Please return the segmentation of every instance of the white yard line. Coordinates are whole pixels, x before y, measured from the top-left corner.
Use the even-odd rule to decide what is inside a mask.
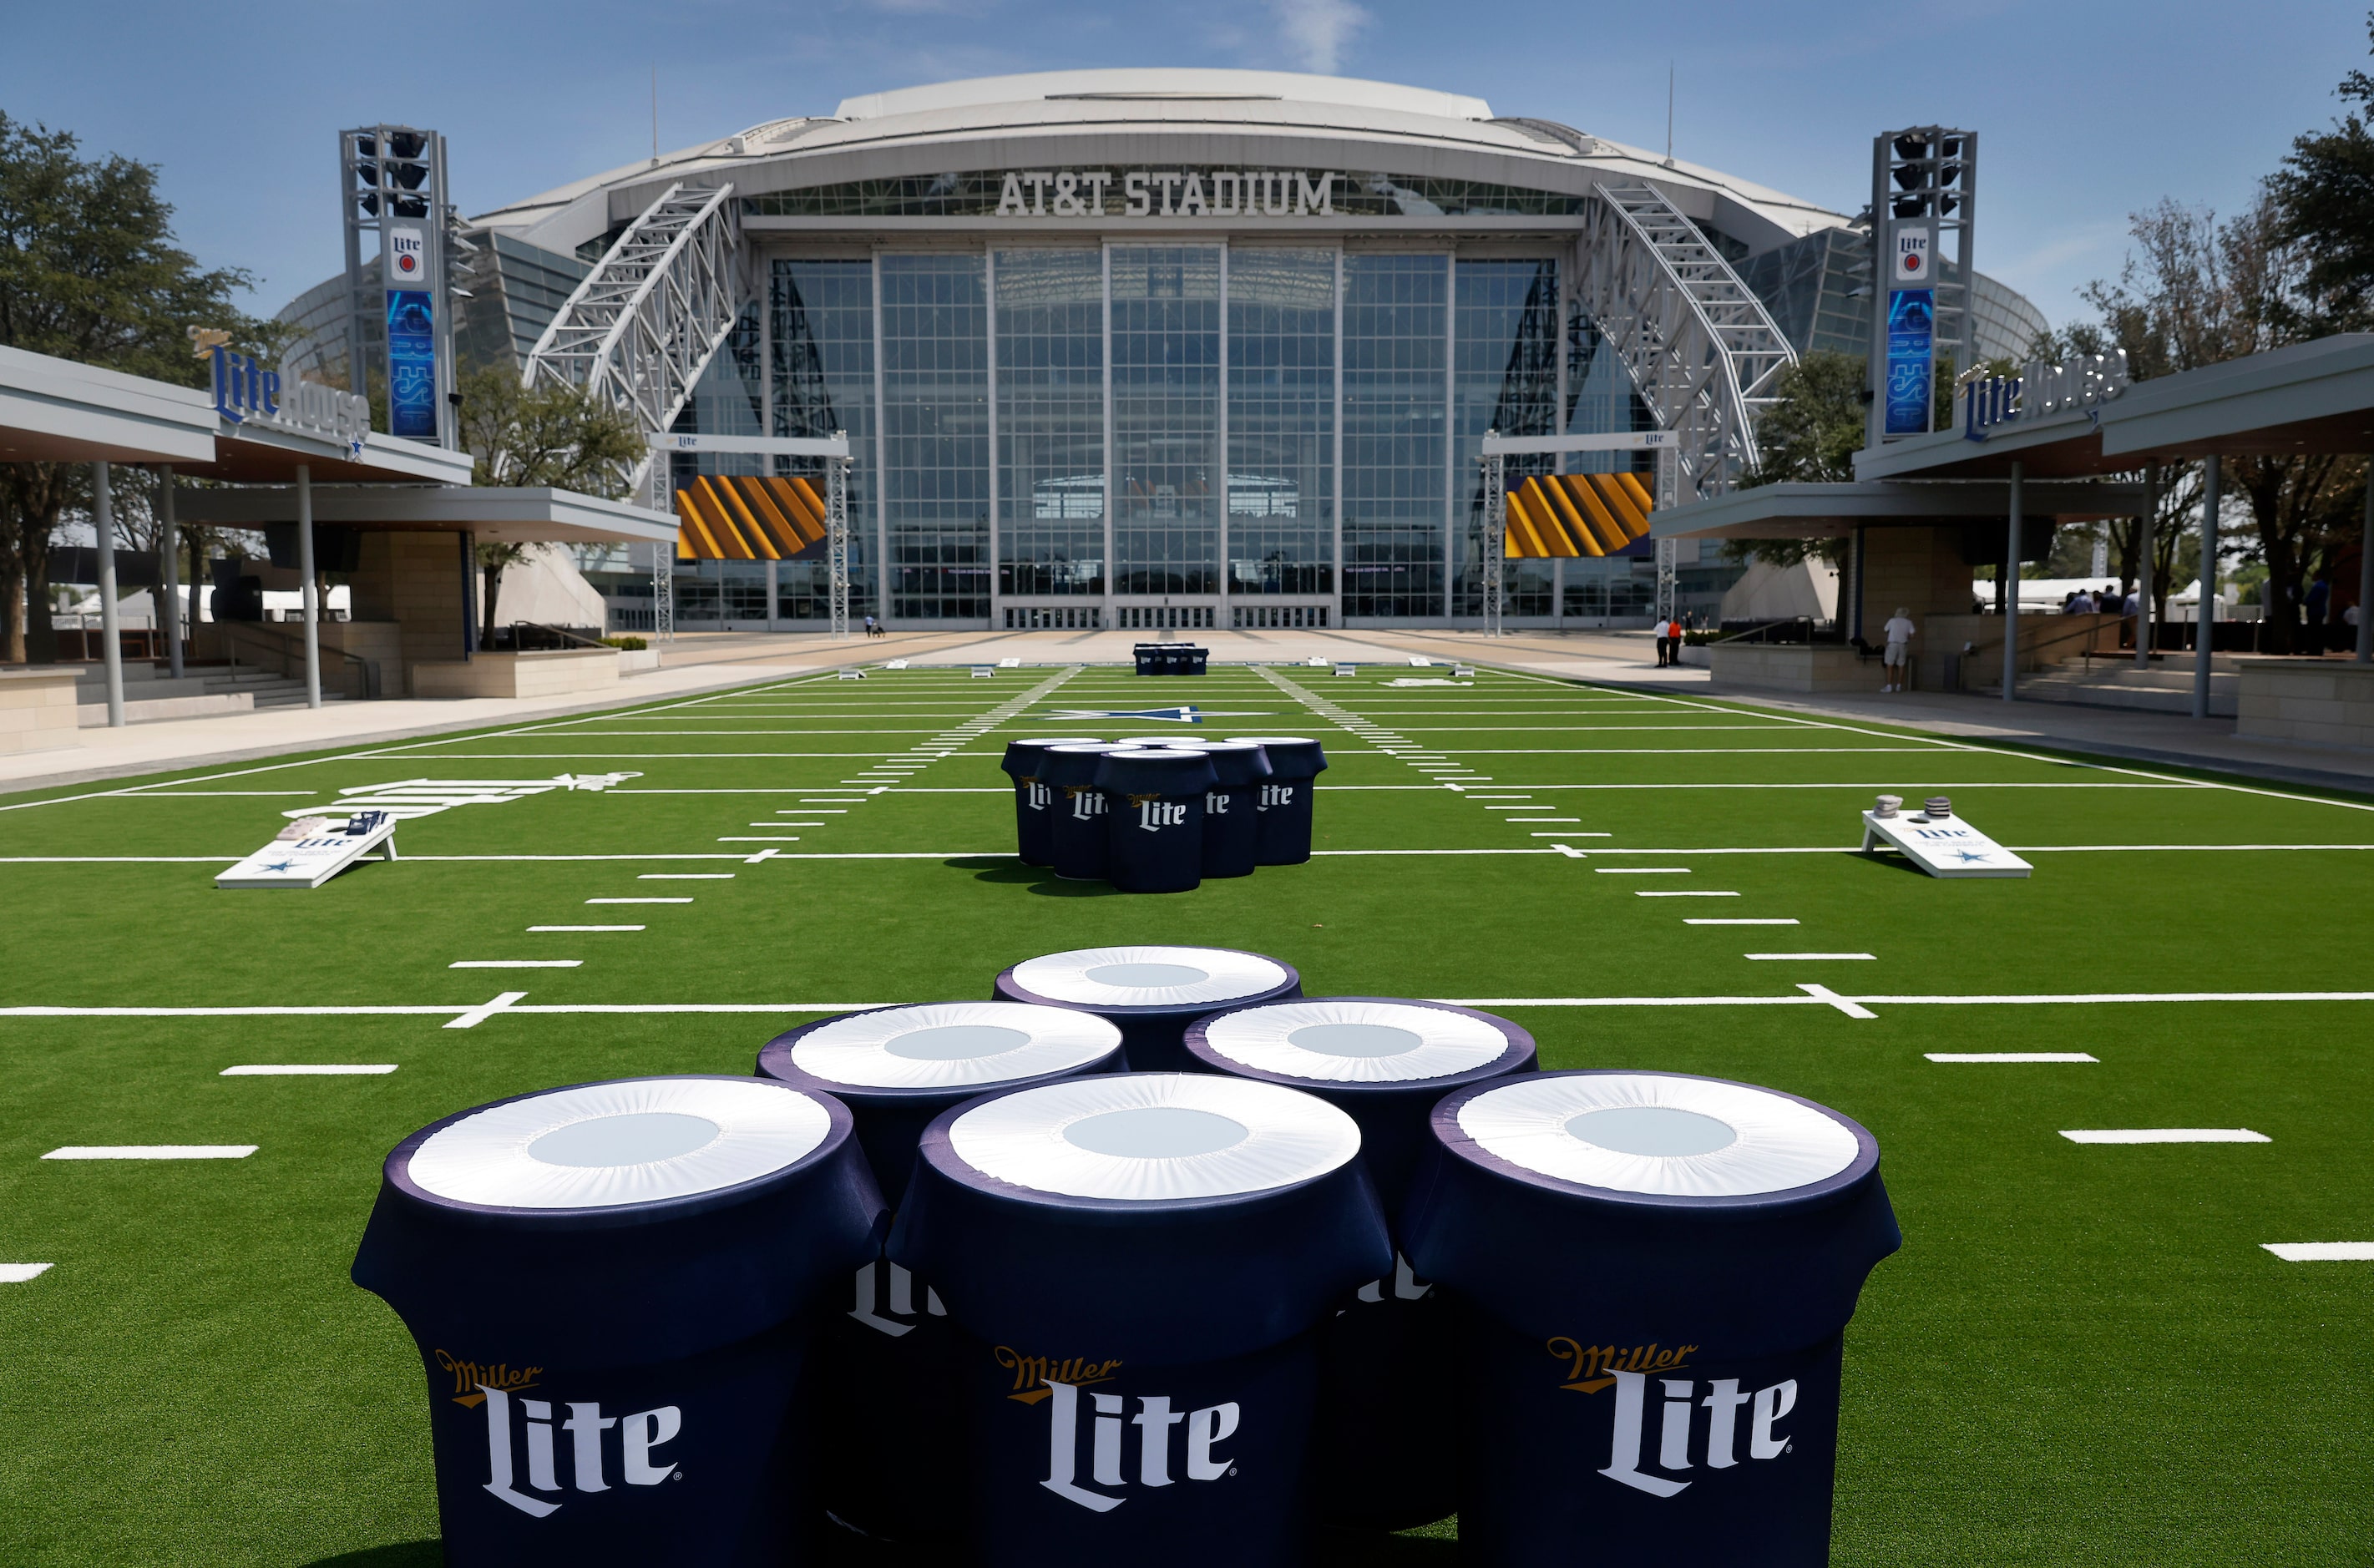
[[[219,1076],[386,1075],[397,1071],[397,1064],[253,1064],[229,1067],[221,1071]]]
[[[587,906],[605,905],[690,905],[696,900],[689,896],[660,897],[593,897],[583,901]]]
[[[36,1263],[9,1263],[0,1264],[0,1283],[16,1283],[29,1282],[54,1266],[51,1262]]]
[[[1933,1062],[1954,1064],[2033,1064],[2054,1063],[2098,1063],[2098,1059],[2086,1052],[2015,1052],[1974,1053],[1924,1052],[1925,1059]]]
[[[2247,1129],[2063,1129],[2059,1135],[2079,1144],[2240,1143],[2267,1143],[2273,1141],[2267,1136]]]
[[[196,1160],[243,1159],[257,1152],[257,1145],[134,1145],[130,1146],[67,1146],[55,1149],[41,1156],[44,1160],[76,1161],[111,1160]]]
[[[1827,952],[1806,952],[1803,953],[1749,953],[1742,956],[1751,961],[1875,961],[1875,955],[1867,953]]]
[[[524,930],[533,933],[583,932],[639,932],[647,930],[647,926],[641,924],[546,924],[532,925]]]
[[[2263,1249],[2287,1262],[2335,1261],[2374,1261],[2374,1242],[2327,1242],[2323,1243],[2292,1243],[2261,1244]],[[38,1270],[48,1265],[29,1266]],[[28,1266],[6,1266],[15,1268]]]
[[[1695,918],[1684,919],[1684,924],[1693,926],[1797,926],[1801,922],[1792,918]]]
[[[1734,891],[1698,891],[1635,890],[1634,896],[1641,897],[1737,897],[1742,895]]]
[[[502,959],[499,960],[464,960],[449,962],[449,969],[571,969],[582,966],[582,961],[578,959]]]

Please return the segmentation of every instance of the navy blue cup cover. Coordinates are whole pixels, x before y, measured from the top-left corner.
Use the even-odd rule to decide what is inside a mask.
[[[1867,1273],[1902,1242],[1879,1175],[1877,1143],[1859,1124],[1805,1099],[1751,1085],[1678,1074],[1581,1071],[1533,1074],[1511,1082],[1477,1084],[1447,1096],[1432,1114],[1436,1143],[1402,1218],[1405,1250],[1421,1273],[1448,1284],[1520,1332],[1595,1344],[1697,1344],[1739,1359],[1799,1351],[1824,1341],[1847,1325]]]
[[[1329,1104],[1290,1089],[1205,1074],[1133,1073],[1085,1078],[977,1100],[943,1115],[924,1133],[914,1181],[890,1236],[889,1258],[937,1282],[955,1318],[976,1338],[1021,1356],[1099,1358],[1174,1365],[1252,1353],[1307,1331],[1342,1296],[1389,1269],[1392,1256],[1380,1205],[1357,1161],[1357,1125]]]

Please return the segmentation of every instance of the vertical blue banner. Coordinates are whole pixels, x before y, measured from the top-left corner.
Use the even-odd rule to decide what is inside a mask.
[[[1891,290],[1889,296],[1885,433],[1888,435],[1923,434],[1929,430],[1933,392],[1933,290],[1927,288]]]
[[[432,297],[428,291],[390,289],[386,292],[390,433],[402,438],[432,440],[438,439],[437,382]]]

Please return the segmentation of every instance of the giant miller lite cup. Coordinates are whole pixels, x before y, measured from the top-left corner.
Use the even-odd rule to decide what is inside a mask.
[[[891,1236],[890,1258],[939,1281],[966,1340],[965,1391],[976,1489],[972,1558],[992,1566],[1123,1562],[1137,1568],[1270,1568],[1303,1561],[1304,1479],[1315,1382],[1310,1330],[1353,1290],[1389,1267],[1391,1251],[1375,1195],[1357,1162],[1357,1125],[1323,1100],[1275,1085],[1203,1074],[1128,1074],[1085,1078],[977,1101],[944,1116],[925,1133],[914,1182]]]
[[[1416,1268],[1455,1295],[1468,1393],[1459,1504],[1463,1560],[1499,1568],[1575,1563],[1581,1519],[1593,1558],[1699,1567],[1804,1568],[1828,1562],[1843,1331],[1869,1270],[1901,1244],[1869,1132],[1840,1115],[1794,1096],[1730,1082],[1670,1074],[1587,1071],[1541,1074],[1456,1091],[1432,1113],[1437,1142],[1405,1217],[1404,1243]]]
[[[1130,1068],[1137,1071],[1193,1071],[1198,1065],[1182,1046],[1183,1030],[1197,1017],[1224,1008],[1299,996],[1299,975],[1273,957],[1236,950],[1155,945],[1137,945],[1069,951],[1031,959],[1005,970],[995,979],[993,995],[1003,1000],[1078,1009],[1110,1020],[1122,1030]]]
[[[1206,1070],[1295,1087],[1321,1096],[1353,1117],[1362,1131],[1362,1159],[1392,1222],[1400,1216],[1422,1158],[1432,1145],[1431,1109],[1451,1090],[1534,1070],[1535,1045],[1529,1033],[1503,1018],[1446,1004],[1377,998],[1303,998],[1230,1010],[1198,1020],[1185,1031],[1184,1047]],[[1369,1281],[1320,1331],[1322,1394],[1313,1455],[1313,1491],[1319,1518],[1346,1528],[1402,1529],[1441,1517],[1455,1509],[1455,1380],[1440,1371],[1459,1363],[1442,1295],[1397,1251],[1392,1274]]]
[[[1107,797],[1094,781],[1101,757],[1115,748],[1096,742],[1047,746],[1040,755],[1038,777],[1052,792],[1049,844],[1050,864],[1057,876],[1068,880],[1103,880],[1108,865]]]
[[[1039,764],[1044,750],[1052,745],[1083,743],[1080,737],[1019,740],[1008,743],[1000,766],[1013,780],[1017,817],[1018,856],[1024,864],[1042,866],[1052,864],[1052,824],[1056,813],[1056,791],[1039,776]]]
[[[1189,892],[1201,884],[1205,797],[1217,778],[1210,758],[1200,748],[1132,749],[1109,751],[1099,763],[1094,782],[1104,791],[1109,811],[1108,876],[1117,890],[1128,893]]]
[[[1235,740],[1263,746],[1272,775],[1258,787],[1257,860],[1262,865],[1304,864],[1311,856],[1315,777],[1328,766],[1321,743],[1314,739],[1278,737],[1231,737]]]
[[[1272,774],[1264,748],[1251,742],[1181,742],[1204,752],[1212,760],[1216,780],[1205,797],[1202,874],[1206,878],[1229,878],[1251,875],[1257,866],[1260,790]]]
[[[805,1400],[813,1309],[840,1293],[878,1236],[883,1207],[843,1106],[828,1097],[751,1078],[666,1077],[588,1084],[520,1096],[446,1118],[407,1138],[393,1151],[352,1270],[356,1282],[387,1299],[417,1340],[428,1375],[434,1461],[446,1561],[456,1565],[613,1562],[760,1564],[806,1561],[808,1436],[794,1410]]]
[[[1120,1028],[1082,1012],[993,1000],[871,1009],[806,1024],[771,1040],[758,1055],[759,1075],[843,1101],[854,1115],[856,1134],[891,1206],[897,1207],[907,1187],[922,1132],[939,1113],[982,1094],[1119,1069],[1122,1063]],[[828,1419],[838,1438],[821,1457],[825,1505],[833,1517],[871,1536],[920,1542],[947,1539],[958,1529],[963,1500],[956,1338],[938,1292],[899,1265],[871,1257],[856,1270],[843,1310],[826,1326]],[[927,1488],[911,1483],[919,1472],[941,1479]]]

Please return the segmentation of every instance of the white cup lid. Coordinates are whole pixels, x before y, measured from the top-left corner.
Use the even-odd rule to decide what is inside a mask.
[[[471,1114],[437,1131],[414,1151],[405,1166],[410,1181],[433,1196],[478,1205],[535,1210],[616,1207],[685,1198],[750,1181],[793,1164],[818,1148],[830,1131],[830,1116],[825,1106],[805,1093],[753,1080],[670,1078],[588,1084],[523,1098]]]
[[[1245,1068],[1323,1082],[1356,1083],[1410,1082],[1454,1075],[1484,1067],[1505,1053],[1512,1042],[1491,1024],[1469,1014],[1404,1002],[1326,999],[1275,1001],[1228,1012],[1203,1024],[1204,1041],[1217,1054]]]
[[[803,1035],[789,1049],[790,1059],[800,1071],[820,1080],[859,1088],[925,1089],[981,1086],[1076,1070],[1112,1053],[1122,1042],[1120,1028],[1095,1014],[1066,1008],[1001,1001],[967,1001],[885,1009],[827,1021]]]
[[[1316,1096],[1279,1085],[1209,1073],[1099,1075],[1017,1091],[962,1113],[949,1126],[950,1145],[958,1157],[981,1174],[1013,1185],[1069,1197],[1147,1201],[1227,1197],[1293,1185],[1322,1176],[1355,1158],[1361,1144],[1353,1118]]]
[[[1077,950],[1030,959],[1013,968],[1013,981],[1033,995],[1086,1007],[1178,1007],[1221,1004],[1257,997],[1287,982],[1291,975],[1283,965],[1258,954],[1212,948],[1146,945]]]
[[[1540,1175],[1616,1191],[1670,1197],[1745,1197],[1801,1188],[1836,1176],[1855,1162],[1860,1146],[1849,1126],[1801,1102],[1757,1087],[1663,1074],[1527,1075],[1473,1096],[1460,1107],[1461,1130],[1490,1154]]]

